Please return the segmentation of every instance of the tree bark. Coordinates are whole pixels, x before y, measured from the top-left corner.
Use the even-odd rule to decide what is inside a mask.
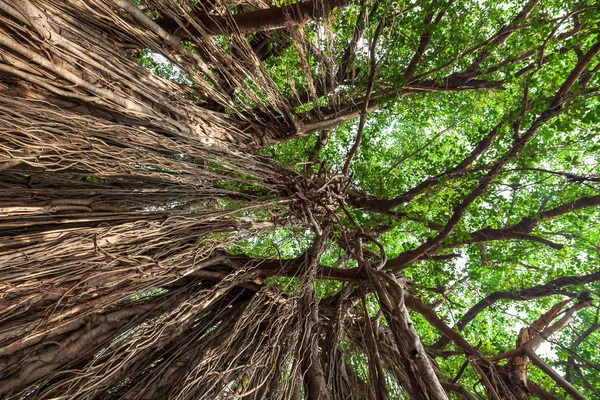
[[[218,36],[229,35],[237,33],[242,34],[270,31],[303,24],[317,17],[326,17],[332,8],[346,5],[348,0],[330,0],[321,4],[314,1],[300,2],[280,7],[275,7],[244,12],[225,17],[219,15],[198,13],[197,18],[202,24],[209,35]],[[167,17],[163,17],[154,21],[166,30],[186,37],[186,35],[198,36],[202,34],[190,26],[186,26],[184,30],[176,21]]]

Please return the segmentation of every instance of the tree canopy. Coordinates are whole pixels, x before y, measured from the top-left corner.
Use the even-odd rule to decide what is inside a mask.
[[[317,0],[296,2],[253,0],[0,0],[0,398],[15,399],[419,399],[600,399],[600,49],[600,6],[594,0],[471,0]]]

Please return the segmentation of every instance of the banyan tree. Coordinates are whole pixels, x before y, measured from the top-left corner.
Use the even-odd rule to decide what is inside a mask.
[[[0,0],[0,399],[344,399],[600,399],[600,58],[600,5],[592,0],[310,0]]]

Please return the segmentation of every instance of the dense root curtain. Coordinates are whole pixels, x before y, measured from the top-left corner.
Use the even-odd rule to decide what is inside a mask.
[[[577,47],[574,64],[550,95],[532,102],[527,84],[520,108],[490,130],[460,163],[393,198],[381,199],[361,194],[350,173],[360,148],[367,117],[391,93],[400,98],[419,91],[456,91],[500,88],[503,83],[487,79],[479,66],[490,57],[489,48],[502,46],[539,3],[528,1],[510,23],[450,63],[423,72],[421,64],[431,43],[430,30],[443,19],[445,11],[427,10],[423,33],[403,73],[404,88],[389,88],[378,80],[378,37],[393,24],[381,16],[371,41],[367,88],[348,89],[357,72],[350,66],[381,5],[360,3],[359,19],[337,66],[327,19],[334,8],[347,5],[345,1],[318,1],[280,5],[252,2],[251,7],[223,1],[35,0],[0,1],[0,397],[14,399],[308,399],[312,400],[404,398],[446,400],[452,395],[475,399],[471,390],[458,383],[467,367],[487,398],[506,399],[555,396],[528,378],[530,362],[573,398],[584,398],[578,389],[535,354],[540,343],[564,328],[579,311],[593,306],[592,296],[563,290],[567,285],[582,286],[600,280],[599,273],[559,279],[521,291],[493,293],[466,313],[453,329],[416,295],[401,272],[418,261],[453,258],[445,249],[498,240],[526,240],[561,249],[561,245],[531,234],[537,223],[600,204],[600,195],[591,195],[542,211],[504,228],[486,227],[460,238],[452,235],[470,209],[494,185],[507,167],[548,123],[598,91],[589,85],[597,71],[600,42]],[[462,184],[466,191],[444,215],[445,224],[429,221],[426,235],[391,261],[377,236],[356,221],[365,212],[387,219],[408,217],[396,209],[445,181],[458,180],[469,173],[481,174]],[[569,296],[521,331],[515,348],[501,354],[486,354],[460,333],[482,311],[499,299],[529,299],[558,295]],[[310,159],[302,174],[298,168],[287,169],[250,151],[320,130],[316,153],[327,138],[329,129],[360,116],[358,132],[340,174]],[[282,227],[309,238],[300,257],[253,258],[233,253],[240,241],[257,242],[260,234],[272,235]],[[284,93],[262,62],[294,46],[306,90]],[[134,57],[143,51],[169,59],[190,82],[174,82],[147,71]],[[548,61],[543,55],[543,47],[488,66],[489,71],[542,54],[534,63],[519,70],[520,75],[539,70]],[[437,343],[426,347],[415,327],[414,312],[441,336]],[[457,377],[444,376],[435,357],[465,357]],[[344,267],[321,265],[334,246],[343,255]],[[312,39],[300,27],[318,20]],[[326,296],[321,293],[324,280],[335,289]],[[460,63],[473,55],[475,59],[462,73]],[[500,139],[507,142],[486,153]],[[487,164],[473,167],[485,155]],[[507,125],[513,137],[505,140]]]

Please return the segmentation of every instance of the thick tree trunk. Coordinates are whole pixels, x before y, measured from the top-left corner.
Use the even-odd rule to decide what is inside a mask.
[[[449,399],[436,374],[429,358],[414,327],[404,301],[404,290],[392,275],[386,276],[382,283],[378,281],[379,277],[372,273],[372,281],[380,298],[382,309],[392,331],[395,342],[402,358],[411,385],[414,399],[425,400],[434,399],[445,400]]]
[[[330,389],[327,385],[319,351],[319,310],[318,301],[315,296],[314,281],[316,275],[319,259],[325,246],[326,234],[322,234],[317,237],[307,255],[304,268],[306,269],[305,275],[307,279],[301,301],[303,311],[302,313],[305,317],[302,335],[301,350],[301,356],[304,384],[308,400],[332,400]]]

